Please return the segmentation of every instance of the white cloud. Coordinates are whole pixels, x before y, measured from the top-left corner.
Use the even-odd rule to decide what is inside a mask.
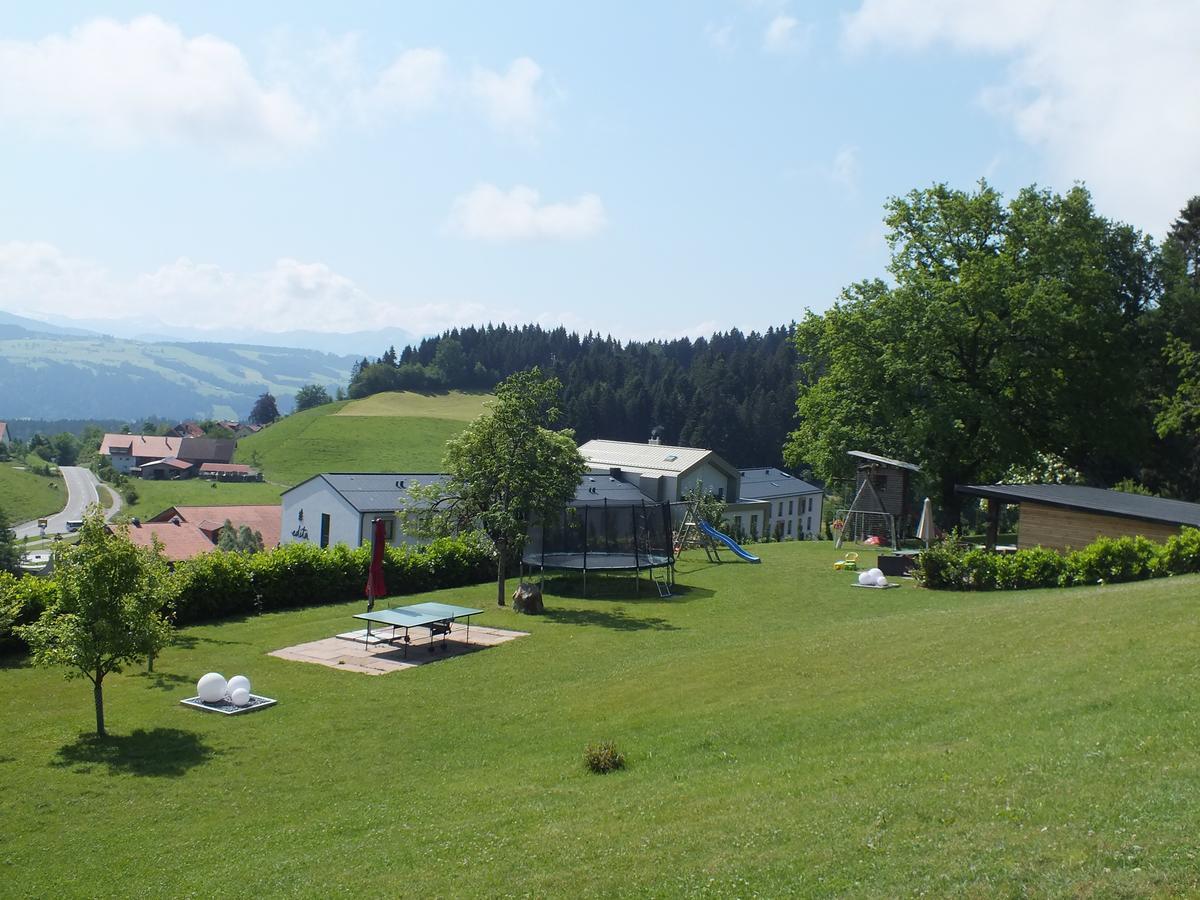
[[[0,242],[0,307],[21,313],[35,297],[40,308],[77,320],[136,320],[149,328],[155,323],[201,329],[282,332],[299,328],[321,332],[347,332],[395,326],[417,334],[435,333],[445,328],[490,320],[521,320],[520,310],[489,308],[476,302],[451,300],[387,301],[369,295],[356,282],[323,263],[281,258],[262,271],[243,273],[183,258],[144,274],[121,279],[91,261],[70,257],[52,244],[36,242]]]
[[[810,40],[812,29],[812,25],[804,25],[796,18],[785,13],[777,13],[764,30],[763,47],[767,52],[781,54],[796,52],[805,48]]]
[[[529,57],[520,57],[512,62],[504,74],[476,66],[467,84],[468,91],[481,105],[486,115],[497,129],[527,138],[533,138],[542,123],[544,103],[537,87],[543,73],[540,66]]]
[[[218,146],[238,153],[306,144],[316,136],[318,123],[285,88],[264,85],[254,75],[238,47],[214,36],[185,37],[179,28],[151,15],[136,18],[125,24],[105,19],[88,22],[65,35],[52,35],[37,41],[0,40],[0,119],[41,132],[82,135],[102,145],[135,146],[150,142],[191,143]]]
[[[1135,4],[1114,0],[1064,0],[1053,4],[1035,0],[1015,0],[1002,4],[956,0],[866,0],[845,22],[844,41],[853,51],[882,46],[918,52],[940,43],[965,53],[988,52],[1009,61],[1005,79],[982,90],[979,99],[991,112],[1008,121],[1020,138],[1045,152],[1049,173],[1060,188],[1082,179],[1093,190],[1099,211],[1160,235],[1200,182],[1200,104],[1195,103],[1195,85],[1200,83],[1200,53],[1196,53],[1194,37],[1200,30],[1200,6],[1191,0],[1148,0]]]
[[[369,108],[382,111],[395,110],[406,112],[424,111],[434,107],[444,96],[450,85],[449,61],[441,50],[430,48],[418,48],[403,52],[378,76],[374,83],[362,96],[362,102]]]
[[[506,192],[492,184],[482,183],[454,201],[448,224],[448,231],[461,237],[499,241],[537,239],[579,239],[594,236],[607,224],[606,213],[601,199],[596,194],[586,193],[569,203],[542,203],[538,191],[520,184]]]

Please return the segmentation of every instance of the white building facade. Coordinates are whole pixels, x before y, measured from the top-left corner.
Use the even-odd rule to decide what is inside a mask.
[[[280,544],[309,543],[322,548],[342,543],[353,548],[371,540],[373,520],[383,518],[389,543],[394,545],[417,544],[423,541],[406,534],[397,524],[397,513],[406,506],[409,487],[443,481],[446,476],[427,473],[328,473],[315,476],[283,493],[281,499],[281,521]]]
[[[767,536],[788,540],[817,539],[821,534],[824,496],[824,490],[777,468],[741,469],[741,494],[738,504],[727,511],[726,517],[746,535]]]

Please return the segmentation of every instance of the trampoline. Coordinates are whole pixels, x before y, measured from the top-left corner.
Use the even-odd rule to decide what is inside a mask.
[[[529,532],[522,558],[523,565],[543,570],[579,571],[583,573],[585,595],[588,571],[633,571],[640,590],[640,573],[647,570],[652,579],[669,588],[674,582],[673,532],[670,505],[642,500],[633,502],[612,501],[605,497],[592,502],[578,499],[566,507],[556,516],[532,527]]]

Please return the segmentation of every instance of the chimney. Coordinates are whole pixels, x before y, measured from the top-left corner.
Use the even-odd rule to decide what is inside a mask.
[[[659,446],[662,442],[662,435],[665,429],[661,426],[656,426],[652,428],[648,444],[652,446]]]

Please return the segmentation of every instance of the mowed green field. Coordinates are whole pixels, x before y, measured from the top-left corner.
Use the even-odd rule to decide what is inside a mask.
[[[67,492],[61,476],[50,477],[35,475],[17,466],[21,463],[0,463],[0,507],[12,525],[60,512],[67,503]]]
[[[681,562],[679,598],[547,598],[548,615],[529,618],[494,608],[489,584],[428,596],[487,609],[479,624],[527,630],[529,637],[409,671],[374,677],[269,657],[267,651],[345,631],[360,604],[275,614],[186,630],[149,675],[131,671],[107,684],[109,742],[93,743],[90,685],[14,661],[0,671],[0,812],[0,883],[11,896],[537,896],[606,896],[1193,895],[1200,891],[1199,577],[1065,590],[976,595],[852,588],[853,574],[832,572],[832,544],[759,545],[763,565],[709,564],[697,553]],[[273,709],[228,719],[179,706],[209,670],[250,675],[256,691],[280,700]],[[614,739],[629,758],[627,770],[600,777],[583,771],[581,749],[597,739]]]
[[[146,518],[156,515],[171,506],[188,505],[208,506],[221,505],[262,505],[279,503],[281,493],[286,487],[265,482],[252,482],[244,483],[228,482],[216,483],[196,478],[177,480],[149,480],[131,479],[127,484],[137,491],[139,500],[134,504],[125,503],[122,510],[122,517],[138,516]]]
[[[483,412],[485,396],[453,393],[437,396],[403,393],[380,394],[363,400],[329,404],[284,418],[258,434],[239,440],[236,461],[250,463],[256,456],[267,479],[290,487],[322,472],[388,471],[411,472],[439,471],[447,441]]]

